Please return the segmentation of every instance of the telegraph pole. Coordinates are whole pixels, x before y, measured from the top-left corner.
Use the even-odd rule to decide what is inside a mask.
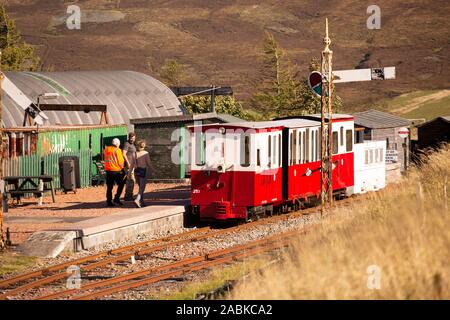
[[[333,90],[332,61],[333,52],[330,48],[331,40],[329,37],[328,19],[326,19],[325,37],[323,41],[325,46],[324,50],[322,51],[321,60],[322,88],[321,93],[321,204],[323,209],[327,201],[331,207],[333,200],[332,177],[332,88]],[[328,117],[328,127],[326,124],[326,117]]]
[[[2,126],[1,128],[1,124],[3,117],[3,113],[2,88],[2,84],[4,76],[1,68],[2,54],[0,50],[0,181],[4,180],[3,179],[3,175],[4,151],[3,153],[4,147],[4,134]],[[0,204],[1,208],[0,209],[0,249],[4,248],[6,244],[3,231],[3,190],[1,190],[0,195]],[[0,188],[1,186],[3,184],[0,184]]]

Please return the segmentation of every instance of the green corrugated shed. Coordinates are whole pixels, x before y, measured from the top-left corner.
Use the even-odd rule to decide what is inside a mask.
[[[71,152],[75,152],[83,150],[91,150],[93,159],[98,161],[101,157],[101,153],[105,146],[110,144],[112,140],[116,137],[120,139],[123,145],[127,138],[128,129],[126,125],[120,125],[116,126],[100,126],[82,127],[62,129],[46,129],[43,131],[39,131],[37,143],[37,154],[43,156],[52,153]],[[95,164],[91,163],[91,170],[94,175],[96,172]],[[82,164],[80,161],[80,167]]]
[[[97,174],[97,169],[93,161],[101,160],[102,155],[102,151],[106,145],[110,145],[113,138],[119,138],[123,145],[127,139],[128,129],[127,125],[116,125],[114,126],[102,125],[91,126],[54,127],[34,128],[30,127],[22,128],[11,128],[7,130],[8,142],[13,145],[7,148],[15,151],[13,157],[7,157],[4,163],[4,169],[5,175],[35,176],[42,174],[50,175],[54,176],[55,186],[59,188],[59,158],[63,156],[78,156],[81,188],[91,186],[93,176]]]
[[[65,129],[47,129],[39,131],[38,135],[37,152],[41,156],[49,153],[62,152],[71,152],[81,150],[86,150],[91,149],[94,157],[101,152],[102,149],[106,144],[110,143],[113,138],[117,137],[124,142],[127,136],[127,125],[121,126],[96,126],[83,128]]]

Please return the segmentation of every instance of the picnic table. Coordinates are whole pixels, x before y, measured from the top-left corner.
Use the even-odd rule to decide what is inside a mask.
[[[7,176],[3,178],[4,182],[4,188],[3,195],[4,193],[4,201],[3,205],[7,212],[8,204],[8,198],[15,198],[19,203],[21,198],[27,194],[33,194],[39,197],[38,205],[42,205],[43,196],[45,191],[50,191],[51,193],[53,203],[55,203],[55,191],[53,183],[54,176],[48,175],[38,175],[36,176]],[[14,188],[10,188],[10,186],[14,186]]]

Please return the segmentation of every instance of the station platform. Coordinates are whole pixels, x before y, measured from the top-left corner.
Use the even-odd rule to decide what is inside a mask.
[[[81,190],[73,195],[59,195],[57,204],[49,203],[41,207],[30,205],[16,208],[8,218],[9,226],[14,230],[35,228],[32,234],[28,236],[26,240],[18,243],[17,250],[22,255],[50,258],[56,257],[63,253],[74,252],[98,247],[110,243],[119,243],[124,241],[137,239],[141,235],[148,237],[164,236],[168,233],[182,231],[186,222],[186,213],[190,205],[190,185],[157,185],[153,184],[148,186],[148,191],[145,195],[146,207],[136,208],[133,202],[124,202],[124,206],[118,206],[111,208],[106,208],[104,200],[97,200],[104,197],[105,189],[95,188]]]
[[[138,235],[144,234],[148,236],[171,232],[181,231],[184,226],[184,216],[189,204],[187,200],[181,205],[164,205],[148,206],[143,208],[126,210],[113,214],[85,220],[69,224],[64,227],[56,229],[40,231],[33,234],[22,244],[18,247],[18,251],[23,255],[50,258],[56,257],[63,252],[75,252],[100,246],[108,243],[136,239]]]

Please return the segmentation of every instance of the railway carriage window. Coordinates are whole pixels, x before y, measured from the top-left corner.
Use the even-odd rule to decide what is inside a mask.
[[[367,165],[369,162],[369,158],[368,154],[369,154],[368,150],[365,150],[365,164]]]
[[[302,132],[302,151],[301,149],[302,155],[302,163],[306,163],[306,151],[307,153],[306,144],[307,146],[306,141],[306,132]]]
[[[313,132],[313,157],[312,155],[313,161],[317,161],[317,132],[315,129]]]
[[[310,129],[308,128],[305,133],[306,135],[306,139],[305,137],[306,143],[305,152],[306,150],[305,157],[305,161],[306,163],[310,162]]]
[[[319,138],[319,132],[317,129],[315,133],[316,137],[316,160],[319,160],[320,158],[320,147],[321,149]]]
[[[277,144],[276,136],[273,136],[272,139],[273,140],[272,145],[273,146],[272,159],[273,166],[277,166],[276,160],[277,158],[277,146],[276,142]]]
[[[240,149],[241,157],[241,166],[244,167],[249,167],[250,165],[250,136],[248,135],[243,135],[245,134],[241,135],[241,151]]]
[[[332,136],[332,154],[338,154],[338,133],[337,131],[333,131]]]
[[[373,162],[373,150],[371,149],[369,153],[369,163],[372,164]]]
[[[381,147],[380,152],[380,161],[381,163],[384,162],[384,157],[383,150]]]
[[[346,151],[348,152],[352,152],[353,150],[353,132],[350,128],[349,130],[346,130]]]
[[[282,164],[282,153],[281,138],[281,134],[279,134],[278,137],[278,154],[279,158],[278,160],[280,167]]]
[[[311,161],[314,162],[315,160],[315,134],[314,129],[311,133]]]
[[[290,142],[289,159],[289,164],[292,165],[293,163],[293,135],[291,131],[290,136]]]
[[[257,166],[261,166],[260,151],[260,149],[257,149]]]
[[[196,147],[196,164],[197,166],[201,166],[205,165],[205,156],[206,142],[206,138],[204,133],[202,132],[196,132],[195,135],[196,135],[196,139],[195,143]]]
[[[270,168],[271,164],[271,137],[269,134],[268,139],[268,165]]]
[[[297,164],[297,130],[293,130],[293,150],[292,155],[293,159],[292,163],[293,165]]]
[[[344,129],[341,125],[340,130],[340,146],[344,146]]]

